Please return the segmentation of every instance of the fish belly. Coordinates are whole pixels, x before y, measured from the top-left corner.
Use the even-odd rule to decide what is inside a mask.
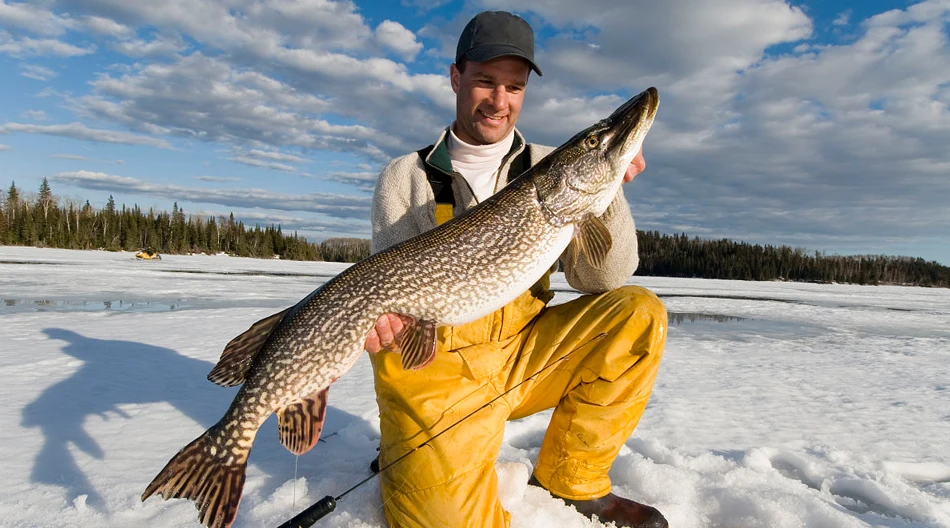
[[[574,228],[572,224],[557,228],[550,241],[534,258],[529,260],[513,274],[513,279],[502,288],[494,281],[487,281],[483,284],[472,285],[472,288],[482,289],[477,295],[475,302],[468,305],[464,311],[449,311],[438,323],[455,326],[467,323],[478,319],[496,311],[515,299],[537,282],[559,257],[567,247],[573,236]],[[485,274],[491,274],[493,269],[485,269]]]

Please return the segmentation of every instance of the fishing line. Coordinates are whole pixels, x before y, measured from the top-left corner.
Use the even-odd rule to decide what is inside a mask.
[[[298,473],[299,455],[295,455],[295,468],[293,488],[293,507],[296,508],[296,486]]]
[[[519,383],[490,400],[428,439],[392,461],[380,467],[378,471],[365,478],[336,497],[329,495],[318,501],[291,519],[278,526],[278,528],[308,528],[321,519],[335,510],[338,501],[393,466],[399,463],[409,456],[465,421],[475,414],[503,398],[513,391],[542,373],[566,360],[572,353],[594,342],[606,337],[607,333],[600,333],[585,343],[576,347],[559,358],[553,361]]]

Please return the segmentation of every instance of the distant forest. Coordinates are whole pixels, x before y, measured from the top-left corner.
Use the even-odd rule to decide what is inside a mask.
[[[289,235],[283,233],[280,225],[248,228],[243,222],[235,221],[233,213],[226,217],[198,217],[186,214],[176,203],[171,213],[165,211],[141,210],[137,205],[117,207],[111,195],[105,208],[96,209],[87,202],[80,204],[72,200],[61,200],[52,193],[46,178],[33,196],[23,195],[14,182],[0,199],[0,245],[18,245],[86,250],[93,249],[136,251],[140,249],[150,249],[161,254],[220,253],[244,257],[355,262],[369,253],[369,241],[355,238],[331,238],[319,243],[312,243],[294,233]]]
[[[111,195],[105,208],[96,209],[87,201],[81,204],[56,197],[45,178],[36,194],[23,195],[13,182],[5,194],[0,196],[0,245],[19,245],[76,249],[134,250],[149,249],[167,254],[222,253],[243,257],[354,262],[369,254],[370,240],[354,238],[332,238],[313,244],[297,234],[285,235],[279,225],[246,227],[231,214],[227,217],[198,217],[187,215],[176,203],[171,212],[149,210],[143,212],[137,205],[117,207]],[[640,254],[638,275],[767,281],[778,280],[830,283],[892,284],[950,288],[950,267],[919,258],[884,256],[829,256],[786,246],[755,245],[742,242],[690,238],[685,234],[667,235],[652,231],[638,231]]]

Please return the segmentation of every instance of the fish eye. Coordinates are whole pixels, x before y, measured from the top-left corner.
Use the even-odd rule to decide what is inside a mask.
[[[585,143],[586,146],[591,149],[596,148],[599,144],[599,138],[595,135],[591,135],[586,138]]]

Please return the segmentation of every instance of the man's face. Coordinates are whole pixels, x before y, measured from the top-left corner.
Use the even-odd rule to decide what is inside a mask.
[[[514,127],[519,116],[530,71],[527,61],[514,57],[499,57],[485,62],[467,61],[464,72],[460,72],[454,63],[449,67],[452,87],[457,96],[456,103],[456,122],[453,130],[462,141],[474,145],[483,145],[495,143],[505,138]]]

